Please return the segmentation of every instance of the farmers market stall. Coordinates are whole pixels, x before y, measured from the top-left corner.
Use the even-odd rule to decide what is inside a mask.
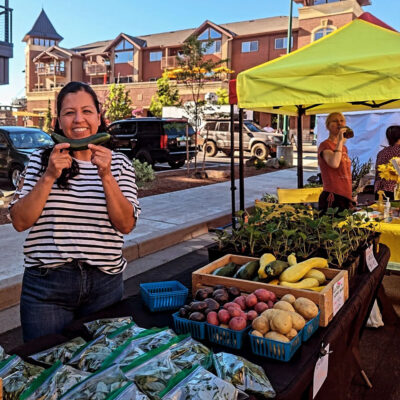
[[[314,368],[319,357],[322,346],[330,345],[329,364],[329,372],[326,380],[317,395],[316,399],[344,399],[353,378],[360,373],[359,339],[366,319],[372,306],[372,301],[380,289],[379,298],[384,304],[386,297],[380,286],[390,254],[386,246],[381,245],[376,256],[378,265],[373,272],[360,275],[355,277],[353,290],[349,298],[327,327],[318,329],[310,339],[304,343],[289,362],[283,362],[253,355],[246,338],[243,347],[240,351],[213,344],[206,340],[202,341],[205,345],[211,347],[216,353],[221,351],[242,355],[249,360],[263,367],[277,394],[277,399],[291,399],[312,398],[312,388]],[[173,327],[171,311],[158,312],[152,313],[144,306],[140,294],[128,298],[115,305],[90,316],[84,320],[77,321],[66,328],[63,335],[51,335],[40,338],[17,348],[12,353],[25,357],[79,335],[88,340],[87,333],[82,324],[86,321],[109,317],[132,316],[137,325],[144,328],[168,326]],[[190,289],[192,280],[192,273],[201,266],[188,265],[183,267],[173,278],[179,281]],[[157,276],[157,280],[167,280],[171,279],[170,271],[160,267],[138,278],[138,284]],[[382,310],[390,316],[390,306]]]

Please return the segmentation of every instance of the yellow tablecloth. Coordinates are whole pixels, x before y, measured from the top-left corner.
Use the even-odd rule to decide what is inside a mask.
[[[320,195],[324,188],[321,187],[315,187],[311,188],[287,189],[277,188],[277,192],[278,200],[280,204],[301,203],[309,203],[318,202]]]
[[[390,258],[390,262],[400,263],[400,220],[396,219],[389,223],[380,222],[377,226],[377,231],[381,233],[380,242],[388,246],[390,250],[391,254]]]

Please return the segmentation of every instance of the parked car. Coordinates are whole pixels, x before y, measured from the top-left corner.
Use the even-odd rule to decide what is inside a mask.
[[[10,126],[0,126],[0,175],[8,178],[11,184],[16,187],[21,173],[27,164],[30,156],[33,151],[39,148],[52,146],[54,143],[50,136],[46,133],[39,129],[33,128]]]
[[[266,132],[253,122],[245,120],[242,127],[243,137],[243,150],[260,159],[266,159],[269,155],[276,158],[276,146],[282,143],[283,134]],[[200,133],[204,140],[203,149],[206,152],[207,156],[214,157],[219,150],[229,156],[231,152],[231,143],[230,120],[219,120],[208,120],[200,131]],[[234,150],[239,150],[239,121],[234,121]]]
[[[111,135],[111,146],[114,150],[122,152],[126,154],[131,158],[135,158],[142,162],[146,162],[152,165],[157,162],[167,162],[171,168],[179,168],[183,166],[187,158],[186,143],[186,127],[188,127],[189,143],[189,159],[193,158],[196,154],[194,130],[184,119],[177,119],[149,117],[147,118],[137,118],[115,121],[109,125],[108,130]]]

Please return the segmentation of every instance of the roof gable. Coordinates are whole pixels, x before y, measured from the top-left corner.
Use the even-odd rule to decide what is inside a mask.
[[[49,19],[44,10],[43,9],[34,24],[31,30],[24,36],[23,41],[27,41],[29,37],[37,37],[58,40],[60,41],[64,38],[58,34]]]
[[[77,54],[70,50],[62,48],[56,45],[53,45],[38,55],[33,59],[33,63],[39,61],[42,57],[46,55],[53,58],[58,59],[71,59],[71,57],[75,56],[80,58],[82,57],[78,54]]]
[[[124,39],[131,43],[134,47],[139,48],[146,47],[146,41],[142,39],[128,35],[124,33],[121,33],[102,50],[107,51],[108,51],[115,46],[123,39]]]

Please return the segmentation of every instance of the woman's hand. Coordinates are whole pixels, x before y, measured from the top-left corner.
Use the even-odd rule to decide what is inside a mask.
[[[72,158],[68,151],[65,150],[70,147],[70,143],[61,143],[55,145],[50,155],[47,168],[45,174],[46,176],[51,178],[54,180],[58,179],[62,173],[63,169],[67,169],[71,167],[72,163]]]
[[[92,164],[97,166],[98,171],[98,175],[102,178],[108,175],[111,175],[111,171],[112,151],[102,146],[92,145],[94,144],[89,144],[88,147],[91,151],[91,160]]]
[[[344,137],[344,133],[347,131],[347,127],[343,127],[341,128],[340,129],[338,135],[338,143],[342,142],[343,144],[348,140]]]

